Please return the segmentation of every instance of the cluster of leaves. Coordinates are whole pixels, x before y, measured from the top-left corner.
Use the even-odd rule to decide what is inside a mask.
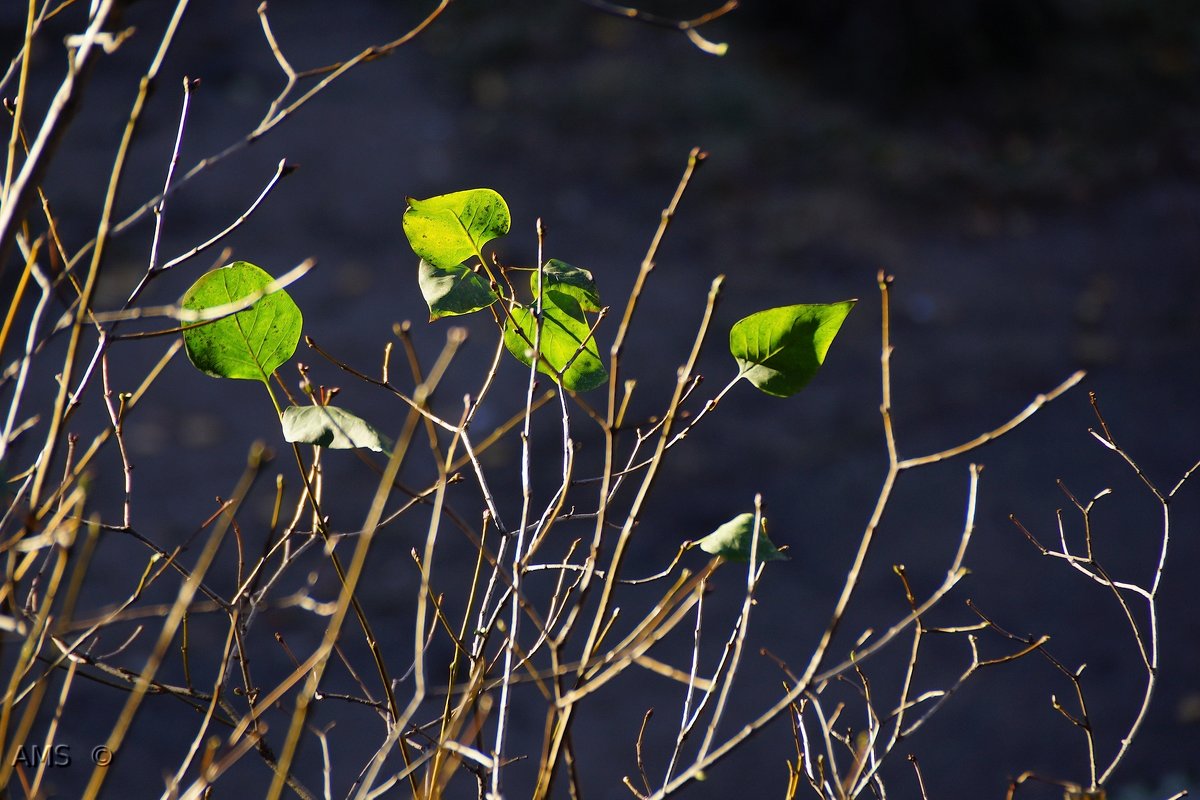
[[[503,196],[491,189],[471,189],[420,200],[410,198],[401,224],[418,261],[418,283],[433,320],[491,310],[501,330],[506,349],[524,365],[535,367],[570,392],[584,392],[603,386],[609,378],[594,335],[604,310],[592,272],[553,258],[529,271],[529,296],[522,300],[505,276],[506,293],[497,277],[498,259],[489,260],[484,247],[511,230],[511,215]],[[390,444],[372,425],[345,409],[322,402],[282,409],[270,388],[271,375],[294,355],[304,323],[299,307],[265,270],[244,261],[237,261],[203,275],[183,296],[182,307],[197,314],[218,313],[227,307],[241,310],[187,327],[182,334],[189,359],[203,373],[216,377],[262,381],[278,412],[286,441],[336,449],[361,448],[387,452]],[[729,347],[741,377],[767,394],[788,398],[812,381],[855,300],[826,304],[800,304],[767,309],[741,319],[730,330]],[[704,550],[734,560],[749,559],[754,514],[742,514],[698,542]],[[757,558],[770,560],[783,557],[767,538],[763,527]]]
[[[252,305],[235,313],[186,327],[182,334],[187,355],[196,368],[213,377],[261,381],[279,412],[285,441],[337,449],[364,448],[379,452],[388,450],[388,440],[366,421],[344,409],[330,405],[292,406],[282,410],[269,386],[272,374],[292,357],[298,344],[303,326],[303,315],[294,301],[283,288],[271,291],[275,279],[260,267],[244,261],[235,262],[205,274],[192,285],[180,301],[183,309],[200,314],[227,306],[238,306],[251,299]]]

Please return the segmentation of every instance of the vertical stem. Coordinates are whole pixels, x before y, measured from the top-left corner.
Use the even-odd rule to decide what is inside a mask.
[[[529,365],[524,419],[521,437],[522,447],[522,469],[521,473],[523,498],[521,516],[512,553],[509,628],[506,634],[504,665],[491,777],[491,796],[501,798],[501,771],[507,727],[515,649],[520,625],[521,582],[525,549],[526,530],[529,524],[532,503],[531,454],[531,422],[537,378],[537,369],[541,361],[541,344],[543,328],[543,288],[544,268],[543,257],[544,229],[540,217],[536,223],[538,243],[537,289],[534,304],[535,327],[532,358]]]

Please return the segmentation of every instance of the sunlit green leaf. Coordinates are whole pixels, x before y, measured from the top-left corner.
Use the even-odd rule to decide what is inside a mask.
[[[486,280],[462,264],[443,269],[422,260],[419,265],[418,282],[424,298],[430,310],[430,322],[442,317],[468,314],[489,306],[497,299],[497,295],[491,291]]]
[[[597,312],[601,310],[599,293],[590,271],[576,267],[556,259],[548,259],[542,270],[543,290],[554,290],[574,297],[584,312]],[[536,298],[538,288],[538,276],[536,272],[531,274],[530,283],[531,291]]]
[[[270,374],[292,356],[299,340],[303,322],[301,312],[286,291],[278,290],[257,300],[249,308],[212,322],[188,328],[182,334],[187,354],[192,363],[204,373],[217,377],[268,381]],[[201,276],[183,296],[181,306],[186,310],[203,311],[226,305],[263,291],[274,279],[267,272],[248,262],[237,261]]]
[[[306,406],[290,406],[283,411],[282,424],[285,441],[310,444],[333,449],[363,448],[378,452],[391,450],[387,439],[363,419],[339,407],[310,405]]]
[[[844,320],[857,301],[851,300],[830,304],[795,305],[769,309],[751,315],[735,323],[730,333],[730,351],[739,364],[740,374],[765,393],[782,397],[790,396],[804,387],[816,374]]]
[[[753,529],[755,515],[751,513],[743,513],[722,525],[696,543],[706,552],[723,557],[731,561],[746,562],[750,560]],[[787,556],[775,547],[766,534],[764,517],[758,541],[757,558],[759,562],[779,560],[788,560]]]
[[[589,338],[590,328],[577,299],[550,288],[543,293],[543,321],[540,343],[541,358],[537,370],[552,376],[563,370],[563,385],[573,391],[586,391],[603,385],[609,375],[600,359],[594,338]],[[504,341],[508,350],[524,364],[529,365],[532,361],[533,343],[538,342],[535,317],[530,309],[513,308],[505,327]]]
[[[423,260],[440,269],[452,269],[473,256],[480,254],[484,244],[507,233],[510,227],[510,214],[504,199],[492,189],[473,189],[420,200],[410,198],[402,220],[403,229],[413,250]]]

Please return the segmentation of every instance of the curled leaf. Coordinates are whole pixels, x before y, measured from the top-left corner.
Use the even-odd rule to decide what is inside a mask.
[[[597,312],[601,310],[599,294],[590,271],[573,266],[557,259],[549,259],[542,268],[543,290],[554,290],[574,297],[584,312]],[[530,278],[531,293],[536,297],[538,289],[538,276],[535,271]]]
[[[361,448],[379,452],[390,450],[390,442],[366,421],[342,408],[331,406],[290,406],[284,410],[281,420],[285,441],[303,443],[334,449],[348,449]]]
[[[752,539],[755,515],[751,513],[743,513],[722,525],[695,543],[706,552],[721,556],[730,561],[745,562],[750,561]],[[758,539],[757,560],[761,562],[789,559],[786,555],[774,546],[768,537],[765,528],[766,519],[762,519],[762,524]]]
[[[423,296],[430,310],[430,322],[442,317],[468,314],[490,306],[498,298],[482,277],[461,264],[448,268],[437,267],[422,259],[419,265],[418,281]]]

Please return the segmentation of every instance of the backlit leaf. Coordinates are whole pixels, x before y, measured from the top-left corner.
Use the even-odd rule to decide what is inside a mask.
[[[492,189],[475,189],[437,196],[423,200],[408,198],[408,207],[402,218],[403,229],[413,250],[421,259],[438,268],[451,269],[481,252],[484,244],[507,233],[510,227],[510,214],[504,199]]]
[[[804,387],[816,374],[844,320],[857,301],[851,300],[830,304],[795,305],[769,309],[755,313],[737,322],[730,331],[730,351],[739,364],[740,374],[765,393],[782,397],[790,396]]]
[[[300,337],[303,321],[301,312],[286,291],[279,290],[263,296],[246,309],[212,322],[185,329],[182,334],[188,357],[199,370],[215,377],[268,381],[270,375],[293,355]],[[267,272],[248,262],[237,261],[201,276],[183,296],[181,306],[190,311],[203,311],[224,306],[263,291],[274,279]]]
[[[565,369],[562,382],[567,389],[583,392],[600,386],[607,381],[608,374],[600,359],[594,338],[589,338],[590,328],[578,301],[574,297],[550,288],[543,293],[543,323],[541,333],[538,370],[552,376]],[[513,309],[505,327],[504,341],[508,350],[525,365],[532,363],[533,343],[537,342],[536,320],[531,310],[518,307]]]
[[[743,513],[720,526],[714,531],[697,542],[701,549],[709,553],[721,556],[731,561],[746,562],[750,561],[753,528],[755,515],[751,513]],[[788,560],[787,556],[775,547],[766,534],[764,517],[758,541],[757,558],[759,562],[782,560]]]

